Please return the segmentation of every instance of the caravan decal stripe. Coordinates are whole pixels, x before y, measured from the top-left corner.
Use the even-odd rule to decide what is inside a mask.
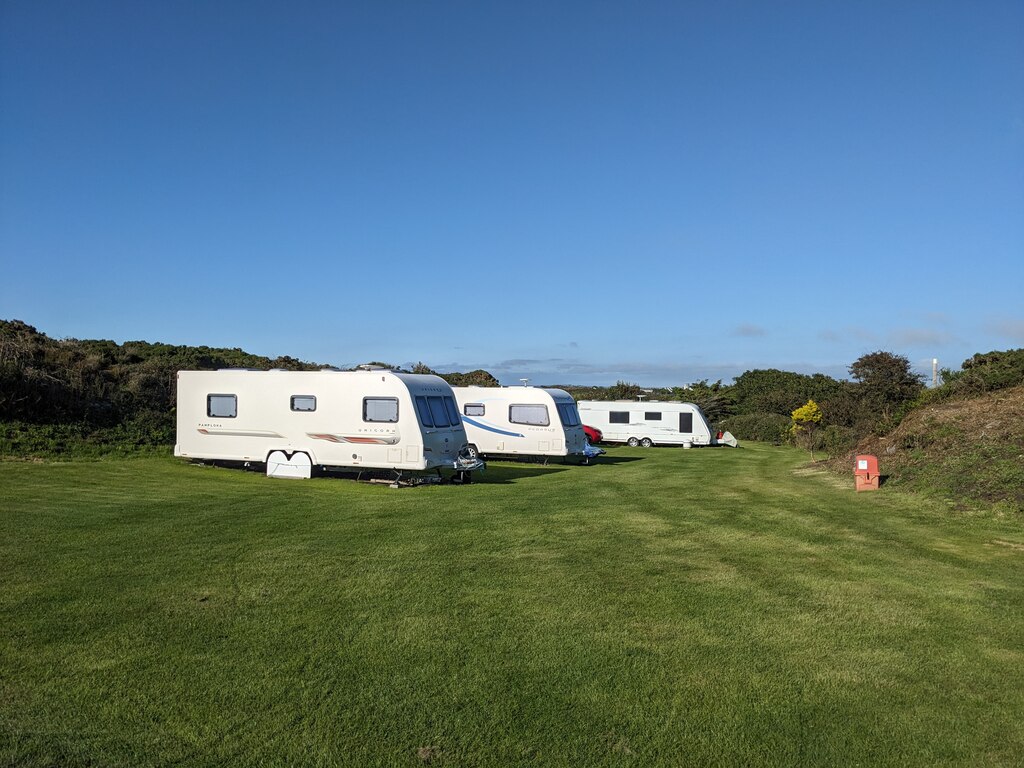
[[[481,429],[503,435],[514,437],[524,437],[524,434],[499,429],[477,421],[464,415],[462,417],[463,421]]]
[[[397,444],[399,439],[397,436],[385,438],[366,437],[358,436],[346,436],[331,434],[319,434],[307,433],[308,437],[335,443],[370,444],[385,445],[393,445]]]
[[[260,437],[261,438],[282,438],[283,436],[275,432],[263,431],[242,431],[222,429],[218,429],[196,428],[200,434],[212,436]]]

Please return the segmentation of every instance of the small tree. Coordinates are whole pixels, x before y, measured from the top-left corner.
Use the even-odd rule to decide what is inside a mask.
[[[669,394],[670,398],[694,403],[699,406],[709,422],[715,424],[732,414],[735,403],[730,386],[722,386],[721,379],[710,385],[705,379],[693,383],[685,387],[674,387]]]
[[[877,351],[862,356],[849,366],[849,373],[856,382],[853,389],[858,402],[862,420],[882,428],[891,427],[891,419],[897,414],[901,407],[914,400],[924,388],[923,377],[913,372],[906,357],[883,351]]]
[[[821,409],[811,398],[806,404],[796,409],[791,414],[792,422],[790,433],[795,441],[802,443],[809,449],[812,463],[814,459],[814,443],[817,431],[823,416]]]

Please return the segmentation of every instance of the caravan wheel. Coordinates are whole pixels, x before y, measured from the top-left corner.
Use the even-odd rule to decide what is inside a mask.
[[[637,447],[640,443],[639,439],[635,437],[630,437],[626,443],[631,447]]]
[[[468,444],[466,451],[467,455],[472,459],[480,459],[480,454],[477,448],[474,444]]]
[[[650,438],[644,437],[640,442],[640,446],[645,448],[649,448],[653,446],[653,442]]]

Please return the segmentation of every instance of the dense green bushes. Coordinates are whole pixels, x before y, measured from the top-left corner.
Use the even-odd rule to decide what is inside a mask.
[[[0,456],[28,458],[36,457],[55,458],[91,458],[108,456],[169,453],[174,443],[173,429],[162,423],[156,426],[134,422],[99,428],[80,423],[56,424],[42,424],[19,421],[0,422]]]
[[[736,404],[735,413],[740,414],[774,413],[788,417],[794,410],[812,399],[819,403],[827,402],[843,391],[844,383],[823,374],[808,375],[772,369],[747,370],[737,378],[732,388],[732,398]]]
[[[173,445],[176,374],[178,370],[241,367],[260,368],[313,369],[320,367],[288,357],[270,359],[234,349],[176,346],[135,341],[120,344],[105,340],[54,340],[21,321],[0,321],[0,454],[20,456],[75,452],[89,454],[141,447]]]
[[[784,442],[787,438],[787,434],[791,421],[789,417],[774,413],[750,413],[737,415],[724,419],[721,423],[721,427],[730,431],[739,440],[753,440],[778,444]]]
[[[830,424],[818,433],[819,444],[814,447],[824,450],[831,456],[840,456],[848,453],[853,450],[856,445],[858,437],[856,432],[852,428],[841,426],[837,424]]]
[[[996,390],[1024,384],[1024,349],[997,351],[975,355],[963,363],[960,371],[942,370],[942,386],[928,392],[925,400],[929,402],[952,398],[972,396]]]
[[[430,368],[422,362],[419,362],[412,367],[410,373],[436,375],[444,379],[452,386],[472,386],[497,387],[501,384],[493,375],[486,371],[479,369],[465,373],[440,373]]]

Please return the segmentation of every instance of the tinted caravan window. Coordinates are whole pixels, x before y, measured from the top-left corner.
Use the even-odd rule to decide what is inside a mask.
[[[510,405],[509,410],[509,419],[510,423],[527,425],[548,426],[550,423],[547,406],[540,404],[522,404],[518,405]]]
[[[305,396],[293,395],[291,398],[291,411],[316,411],[316,400],[315,396]]]
[[[460,419],[458,409],[453,397],[445,395],[444,400],[449,420],[452,426],[456,426],[460,424]]]
[[[693,433],[693,412],[687,412],[685,413],[680,413],[680,422],[679,431],[683,433]]]
[[[207,398],[207,414],[210,417],[227,418],[235,418],[237,415],[237,396],[232,394],[210,394]]]
[[[433,420],[431,416],[430,409],[425,396],[416,396],[415,401],[417,410],[421,424],[425,427],[434,427]]]
[[[629,412],[620,412],[609,412],[609,422],[615,424],[629,424]]]
[[[369,422],[398,422],[398,402],[397,398],[364,398],[363,403],[363,420]]]
[[[450,426],[446,407],[442,397],[438,396],[428,396],[427,398],[434,426],[438,428],[446,427]]]
[[[580,425],[580,420],[576,406],[572,403],[558,403],[557,408],[561,422],[566,427],[575,427]]]
[[[485,406],[482,404],[466,404],[463,411],[466,416],[485,416]]]

